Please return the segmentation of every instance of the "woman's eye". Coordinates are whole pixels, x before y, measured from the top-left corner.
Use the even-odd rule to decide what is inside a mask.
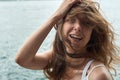
[[[76,21],[76,19],[72,18],[68,18],[70,19],[66,19],[65,22],[67,22],[71,24],[75,23]]]
[[[83,21],[82,24],[83,26],[88,27],[92,26],[92,23],[85,21]]]
[[[76,21],[76,19],[70,19],[69,22],[71,23],[75,23]]]

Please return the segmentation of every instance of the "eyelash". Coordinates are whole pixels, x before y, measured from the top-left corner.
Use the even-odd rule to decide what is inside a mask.
[[[76,19],[67,19],[66,22],[73,23],[77,22],[76,21]]]

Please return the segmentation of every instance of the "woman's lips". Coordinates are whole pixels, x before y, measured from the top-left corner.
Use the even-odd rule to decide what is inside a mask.
[[[83,39],[84,38],[78,35],[72,34],[70,34],[70,38],[77,40],[79,40],[79,41]]]

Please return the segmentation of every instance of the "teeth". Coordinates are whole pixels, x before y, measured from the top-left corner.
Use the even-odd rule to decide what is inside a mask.
[[[76,35],[70,35],[71,38],[74,38],[80,40],[83,38]]]

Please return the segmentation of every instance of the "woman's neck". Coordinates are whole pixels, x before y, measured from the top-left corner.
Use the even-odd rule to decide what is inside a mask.
[[[70,53],[66,52],[66,56],[68,56],[72,58],[82,58],[87,57],[87,53],[86,52],[84,53]]]
[[[80,68],[81,66],[85,67],[82,65],[85,65],[87,61],[91,59],[92,58],[91,54],[86,52],[84,53],[68,53],[66,52],[65,56],[66,54],[66,62],[68,66],[75,68]]]
[[[66,64],[67,66],[73,68],[77,69],[84,68],[84,66],[86,63],[87,62],[91,59],[86,57],[80,58],[72,58],[66,55],[66,60],[65,58]]]
[[[65,55],[70,57],[73,58],[83,58],[88,56],[89,55],[86,49],[84,48],[85,49],[75,50],[68,48],[67,48],[63,51],[65,51]]]

